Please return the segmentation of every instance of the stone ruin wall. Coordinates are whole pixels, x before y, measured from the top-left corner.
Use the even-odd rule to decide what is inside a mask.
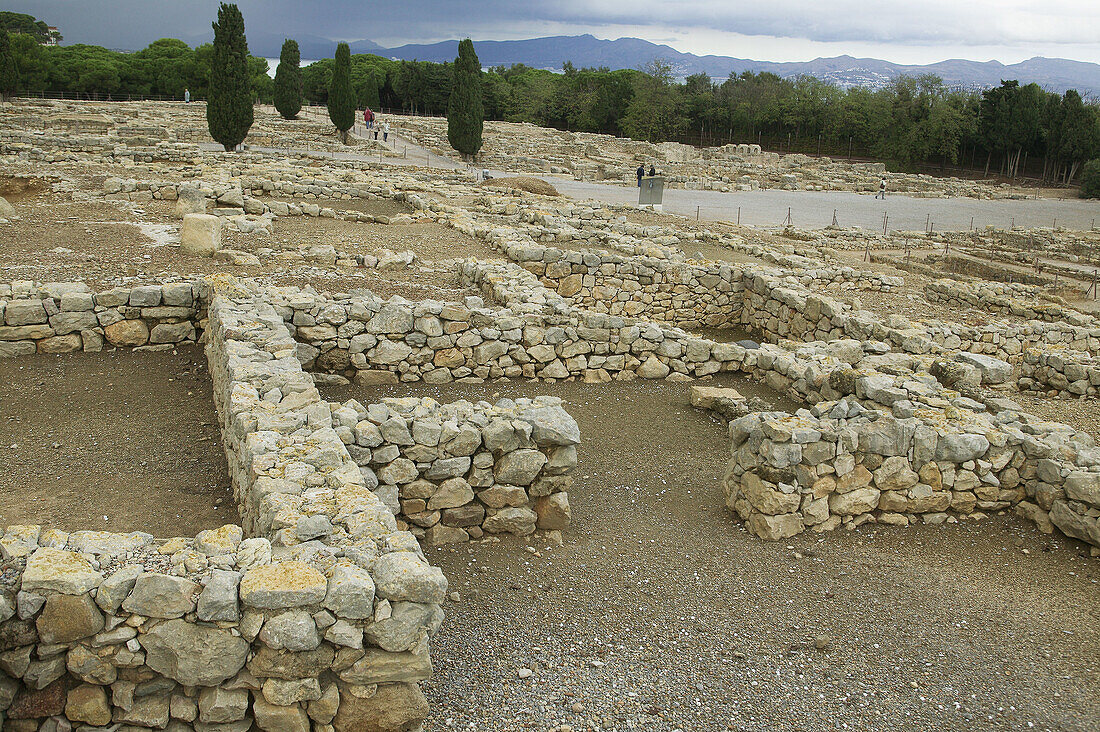
[[[1069,399],[1087,398],[1092,399],[1100,397],[1100,360],[1088,353],[1069,350],[1050,350],[1028,349],[1023,354],[1021,362],[1021,374],[1017,381],[1018,387],[1022,390],[1041,391],[1053,396]]]
[[[724,481],[728,507],[745,520],[750,531],[766,539],[782,539],[809,529],[824,531],[868,521],[903,526],[918,522],[937,523],[1011,508],[1049,534],[1055,526],[1068,535],[1100,547],[1100,454],[1090,443],[1052,432],[1044,434],[1007,418],[972,413],[963,421],[949,421],[928,409],[904,418],[865,409],[854,399],[843,399],[796,415],[756,413],[730,423],[732,455]]]
[[[184,282],[115,288],[94,293],[83,283],[36,283],[28,281],[16,281],[0,285],[0,358],[37,353],[65,353],[77,351],[99,351],[106,347],[155,348],[196,341],[202,329],[203,309],[191,282]]]
[[[58,314],[119,312],[122,322],[158,326],[164,312],[142,312],[182,298],[184,285],[191,300],[190,327],[202,322],[231,480],[243,524],[202,532],[195,538],[156,539],[145,533],[66,532],[31,526],[8,526],[0,537],[0,552],[13,570],[0,578],[0,703],[7,726],[33,732],[44,719],[58,728],[101,727],[243,732],[254,725],[269,732],[358,730],[377,722],[399,727],[425,718],[428,706],[417,685],[432,669],[427,640],[442,623],[447,579],[428,563],[404,519],[439,511],[454,531],[469,536],[471,503],[485,513],[480,531],[529,533],[537,523],[567,526],[569,473],[576,461],[577,426],[554,399],[515,404],[515,410],[461,404],[412,409],[404,422],[401,399],[393,405],[332,405],[322,400],[280,313],[246,286],[218,277],[203,281],[90,293],[77,287],[15,283],[2,312],[18,321],[41,308],[51,329]],[[381,498],[425,502],[425,510],[396,518]],[[72,307],[48,316],[51,292]],[[345,442],[368,464],[359,466]],[[419,476],[408,483],[401,482],[410,470]],[[402,497],[398,484],[417,493]],[[447,447],[467,455],[448,457]]]

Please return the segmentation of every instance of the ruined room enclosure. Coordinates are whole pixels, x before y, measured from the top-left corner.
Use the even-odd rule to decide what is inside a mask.
[[[66,530],[89,529],[121,533],[144,531],[159,537],[190,535],[238,520],[225,463],[205,359],[198,345],[190,344],[167,351],[141,353],[126,349],[0,359],[0,378],[6,386],[0,398],[0,443],[5,446],[7,468],[0,479],[0,520],[4,524],[37,524]]]
[[[1065,426],[990,417],[1014,411],[1003,400],[1023,373],[1022,352],[1043,341],[1096,351],[1085,326],[1062,327],[1031,293],[914,287],[872,267],[841,266],[815,241],[798,250],[586,203],[491,194],[464,197],[461,175],[340,170],[315,175],[255,156],[209,155],[209,165],[242,173],[211,180],[202,205],[279,213],[273,236],[320,234],[336,260],[217,265],[198,288],[218,421],[243,525],[138,548],[139,571],[126,586],[110,540],[73,536],[58,551],[88,551],[106,571],[93,603],[130,626],[150,665],[109,642],[107,670],[90,662],[82,638],[49,647],[24,671],[12,720],[36,719],[33,704],[58,671],[90,695],[116,666],[122,680],[153,677],[158,685],[134,704],[111,686],[94,724],[240,724],[275,730],[331,726],[340,732],[383,712],[436,729],[497,721],[510,727],[699,729],[775,724],[811,729],[827,718],[871,728],[935,725],[1088,729],[1097,712],[1092,658],[1100,645],[1091,600],[1097,576],[1089,545],[1050,526],[1089,530],[1092,452]],[[454,295],[377,287],[396,276],[364,266],[372,250],[354,248],[357,231],[446,233],[475,258],[450,265]],[[950,320],[941,328],[889,309],[894,296],[923,296],[944,315],[961,308],[1023,310],[995,323]],[[27,590],[50,594],[26,555],[44,557],[60,538],[9,530],[0,542]],[[167,187],[118,189],[106,180],[86,192],[178,222]],[[212,671],[162,665],[164,645],[200,632],[227,644],[215,658],[204,643],[190,650]],[[749,398],[711,410],[689,406],[693,387],[732,386]],[[28,596],[9,636],[53,627]],[[183,617],[161,617],[143,601],[165,589]],[[449,251],[427,241],[411,270],[434,268]],[[304,631],[292,665],[282,664],[289,621]],[[999,431],[1016,441],[1008,449],[972,439]],[[93,725],[75,705],[47,716]],[[334,186],[331,198],[307,198],[319,178]],[[229,229],[226,239],[240,252],[254,236]],[[88,607],[84,584],[61,591]],[[913,419],[937,429],[913,438]],[[367,280],[382,298],[354,290]],[[1032,382],[1058,378],[1035,369]]]

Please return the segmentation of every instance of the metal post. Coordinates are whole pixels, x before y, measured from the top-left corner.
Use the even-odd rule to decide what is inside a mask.
[[[739,205],[737,212],[737,223],[738,227],[740,225],[741,213],[741,208]]]
[[[928,230],[930,219],[930,213],[926,215],[926,232],[927,234]]]
[[[1014,230],[1014,217],[1012,217],[1011,220],[1010,227],[1010,231],[1013,230]]]
[[[972,215],[970,223],[970,231],[974,231],[973,230],[974,217]]]
[[[697,217],[696,215],[697,221],[699,221],[700,217],[700,206],[697,206]]]

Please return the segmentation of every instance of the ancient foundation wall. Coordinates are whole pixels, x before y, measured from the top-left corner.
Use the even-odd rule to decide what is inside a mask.
[[[366,486],[378,494],[410,531],[430,545],[467,541],[487,533],[526,535],[538,530],[563,530],[569,527],[571,516],[568,498],[580,437],[579,428],[555,397],[538,397],[534,399],[505,400],[493,405],[461,401],[444,405],[429,399],[387,399],[365,406],[354,400],[332,407],[333,426],[360,468]]]
[[[192,282],[183,282],[122,288],[93,292],[84,283],[35,283],[27,281],[16,281],[9,284],[0,284],[0,357],[47,353],[63,353],[77,351],[98,351],[105,347],[131,347],[140,348],[169,347],[179,343],[197,341],[205,314]]]
[[[1100,547],[1100,468],[1090,439],[1055,431],[1042,434],[1022,423],[978,413],[967,413],[964,418],[944,421],[942,416],[919,414],[903,418],[867,409],[851,398],[790,414],[754,413],[730,423],[732,455],[724,482],[728,506],[744,519],[749,530],[766,539],[781,539],[811,528],[820,531],[871,520],[900,526],[919,521],[937,523],[1012,507],[1047,532],[1054,525],[1068,535]]]
[[[1067,350],[1055,351],[1028,349],[1023,354],[1017,386],[1022,390],[1044,391],[1056,396],[1067,398],[1095,398],[1100,396],[1100,360],[1087,353]]]

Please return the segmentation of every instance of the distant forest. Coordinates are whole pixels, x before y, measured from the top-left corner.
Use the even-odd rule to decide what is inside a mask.
[[[811,77],[785,79],[769,73],[742,73],[717,83],[702,73],[677,82],[669,66],[656,60],[641,70],[578,69],[567,62],[561,74],[517,65],[489,69],[482,78],[486,119],[525,122],[566,130],[604,133],[657,142],[671,140],[703,145],[759,141],[767,150],[876,158],[902,169],[961,167],[1010,177],[1025,176],[1072,184],[1084,162],[1100,156],[1100,106],[1085,103],[1074,89],[1061,95],[1006,79],[999,87],[978,93],[950,90],[936,76],[902,77],[887,89],[840,88]],[[121,53],[89,45],[43,46],[33,35],[17,32],[10,37],[19,77],[18,93],[96,99],[158,98],[181,99],[187,88],[193,100],[206,97],[212,48],[209,44],[193,49],[180,40],[162,39],[135,53]],[[352,82],[360,107],[434,115],[444,115],[452,83],[452,65],[359,55],[352,56]],[[303,93],[308,104],[325,104],[333,60],[325,59],[302,69]],[[252,56],[249,62],[253,95],[258,102],[271,103],[274,88],[264,59]]]

